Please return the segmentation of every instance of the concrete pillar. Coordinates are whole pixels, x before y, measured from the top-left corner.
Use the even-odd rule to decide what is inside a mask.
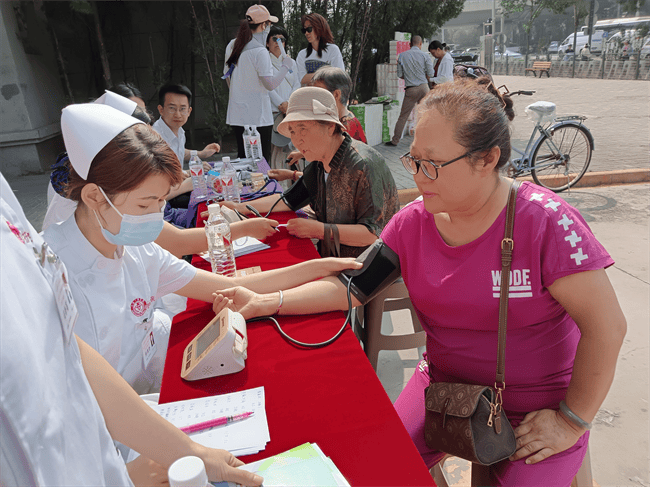
[[[55,61],[55,54],[50,44],[46,24],[36,15],[32,2],[6,2],[0,4],[0,169],[6,177],[43,172],[54,162],[56,154],[64,149],[60,135],[60,112],[65,103]]]

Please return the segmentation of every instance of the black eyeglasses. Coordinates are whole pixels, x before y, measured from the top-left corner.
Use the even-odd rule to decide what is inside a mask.
[[[284,37],[280,36],[275,36],[271,37],[271,39],[272,41],[277,43],[278,40],[281,40],[284,44],[286,41],[286,39]]]
[[[313,31],[313,27],[311,26],[304,28],[306,27],[301,28],[301,32],[304,34],[307,33],[311,33]]]
[[[415,158],[408,152],[399,158],[407,171],[412,175],[416,175],[421,167],[425,176],[432,180],[436,180],[438,177],[438,169],[464,158],[480,150],[472,150],[458,157],[439,165],[429,160],[420,160]]]

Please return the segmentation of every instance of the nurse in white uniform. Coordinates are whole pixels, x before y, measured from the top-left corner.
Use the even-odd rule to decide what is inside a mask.
[[[230,77],[230,89],[226,123],[233,127],[238,145],[238,154],[240,158],[245,157],[243,141],[244,125],[256,125],[261,138],[263,154],[267,161],[271,161],[271,137],[273,122],[272,110],[269,91],[274,89],[283,81],[289,70],[294,68],[294,62],[289,57],[283,58],[278,72],[274,74],[266,43],[271,24],[277,22],[278,18],[270,15],[267,9],[262,5],[253,5],[246,11],[246,19],[242,19],[231,53],[227,56],[226,63],[228,70],[224,77]]]
[[[113,439],[129,445],[166,469],[178,458],[195,454],[206,462],[209,478],[214,481],[228,480],[249,485],[260,485],[262,478],[235,468],[243,463],[225,451],[206,448],[196,443],[153,411],[137,395],[98,354],[73,334],[82,323],[65,283],[66,269],[27,220],[9,185],[0,174],[0,306],[0,461],[0,483],[3,487],[24,486],[132,486],[124,463],[113,443]]]
[[[358,267],[351,259],[320,259],[289,268],[237,278],[229,278],[196,269],[153,243],[163,226],[161,209],[170,188],[183,177],[178,159],[163,139],[151,127],[106,105],[80,104],[63,109],[61,124],[64,140],[72,168],[67,187],[69,198],[79,203],[74,215],[64,222],[52,225],[44,232],[45,239],[68,267],[70,284],[80,313],[80,323],[76,333],[100,354],[141,394],[159,390],[171,323],[169,315],[156,304],[158,299],[172,293],[213,303],[213,292],[239,284],[262,293],[287,289],[322,276],[334,274],[345,268]]]

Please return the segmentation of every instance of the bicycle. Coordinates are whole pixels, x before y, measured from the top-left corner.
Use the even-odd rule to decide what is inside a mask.
[[[555,192],[561,192],[575,185],[587,171],[594,148],[594,140],[590,131],[583,123],[588,117],[577,115],[555,117],[555,103],[539,101],[526,107],[527,115],[536,122],[524,152],[512,146],[512,150],[522,156],[510,160],[507,166],[509,175],[515,178],[530,173],[535,183]],[[524,91],[510,92],[502,85],[507,96],[522,95],[532,96],[535,91]]]

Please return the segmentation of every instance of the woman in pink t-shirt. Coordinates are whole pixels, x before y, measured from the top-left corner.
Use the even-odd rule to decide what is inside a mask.
[[[514,117],[511,99],[502,97],[486,77],[477,81],[463,80],[439,86],[423,99],[411,151],[400,158],[412,175],[423,198],[398,212],[384,229],[381,238],[399,257],[402,276],[427,336],[427,354],[434,381],[476,383],[493,386],[495,373],[501,268],[500,244],[504,234],[506,204],[511,182],[499,172],[511,155],[509,123]],[[614,262],[595,237],[579,213],[556,194],[526,182],[519,189],[516,207],[505,368],[507,386],[503,395],[503,406],[517,436],[517,450],[511,458],[489,467],[495,485],[569,486],[584,460],[588,438],[587,424],[594,418],[612,383],[616,361],[626,330],[626,322],[604,269]],[[426,363],[422,362],[394,405],[427,465],[432,468],[445,454],[428,449],[424,440],[424,388],[430,383]],[[281,314],[298,314],[348,308],[344,285],[333,277],[285,291]],[[258,296],[239,288],[224,293],[247,317],[274,313],[272,295]],[[558,410],[564,400],[569,412]]]

